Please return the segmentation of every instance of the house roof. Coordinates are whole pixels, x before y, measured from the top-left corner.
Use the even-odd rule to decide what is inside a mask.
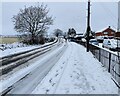
[[[106,27],[102,29],[95,32],[95,33],[102,32],[108,29],[108,28],[114,31],[116,30],[113,28],[110,27],[112,26],[107,26],[109,27]]]

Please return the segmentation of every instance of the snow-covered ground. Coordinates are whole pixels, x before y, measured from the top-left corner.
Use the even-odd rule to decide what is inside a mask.
[[[21,47],[27,47],[28,45],[22,43],[16,42],[8,44],[0,44],[0,49],[3,51],[9,49]]]
[[[98,48],[99,46],[100,48],[105,50],[113,54],[118,55],[117,51],[111,51],[110,49],[104,48],[101,46],[104,44],[100,43],[99,44]]]
[[[29,79],[30,81],[30,83],[33,88],[34,84],[32,85],[31,83],[31,82],[36,84],[36,83],[40,81],[38,80],[39,81],[34,82],[36,79],[37,78],[39,79],[40,77],[39,75],[38,77],[38,73],[40,76],[40,73],[42,74],[43,73],[43,75],[47,74],[43,72],[39,72],[37,73],[36,74],[37,70],[40,71],[44,70],[44,71],[52,69],[48,67],[50,67],[50,63],[48,66],[46,63],[46,62],[51,60],[48,60],[54,57],[54,55],[58,55],[61,51],[64,46],[64,44],[61,45],[63,46],[59,45],[61,46],[55,45],[57,46],[54,46],[58,48],[53,48],[53,50],[52,50],[47,54],[46,54],[43,56],[38,57],[37,60],[34,60],[27,62],[32,64],[27,65],[29,64],[27,64],[25,68],[19,69],[20,70],[13,72],[15,73],[11,72],[14,74],[10,74],[10,77],[8,73],[8,76],[5,76],[5,78],[1,78],[0,85],[0,93],[4,90],[11,86],[17,82],[19,83],[18,81],[22,78],[28,74],[29,74],[36,77],[32,78],[30,76],[30,78],[28,78],[27,82],[29,82]],[[25,91],[24,89],[23,88],[23,87],[24,86],[24,87],[26,90],[28,88],[25,88],[27,86],[24,85],[22,87],[21,89],[22,89]],[[43,63],[45,63],[43,67],[42,67]],[[16,90],[19,92],[20,92],[20,90]],[[42,68],[43,69],[40,69],[38,68]],[[33,80],[31,81],[30,79],[31,78],[31,79]],[[53,65],[51,62],[52,66],[53,66]],[[43,68],[44,66],[46,68]],[[23,93],[25,94],[27,92]],[[22,85],[21,83],[20,86]],[[30,89],[32,89],[31,87]]]
[[[43,45],[26,45],[22,43],[19,43],[15,42],[17,43],[8,44],[6,45],[5,43],[4,47],[6,47],[6,49],[2,51],[1,49],[0,52],[0,57],[1,57],[13,54],[22,52],[34,49],[35,48],[41,47],[42,46],[51,44],[53,42],[47,43],[46,43]],[[2,43],[2,45],[3,45],[3,44]],[[0,46],[1,46],[1,45],[0,44]],[[4,48],[3,47],[3,49],[4,49]]]
[[[62,43],[62,41],[59,46],[59,44],[49,52],[44,55],[44,54],[33,61],[31,61],[32,63],[28,66],[19,70],[20,71],[15,72],[11,75],[6,77],[0,81],[0,92],[14,84],[14,85],[10,93],[25,94],[51,94],[118,94],[118,89],[114,82],[112,81],[112,77],[97,59],[93,56],[91,52],[86,52],[86,49],[82,46],[72,42],[67,42]],[[23,78],[22,79],[22,80],[19,79]],[[31,86],[30,88],[28,87]]]
[[[0,50],[0,57],[7,56],[7,55],[15,54],[15,53],[23,52],[29,50],[39,47],[40,45],[33,45],[33,46],[32,45],[25,45],[26,44],[18,43],[17,41],[16,43],[12,43],[12,44],[4,44],[4,46],[1,48],[5,50]],[[0,45],[1,47],[3,44],[2,45]],[[4,48],[5,48],[5,49]]]
[[[114,83],[111,78],[111,76],[104,67],[102,67],[101,63],[97,61],[91,53],[86,53],[86,49],[82,46],[74,43],[68,43],[68,48],[67,50],[61,58],[52,69],[48,74],[36,88],[32,93],[35,94],[118,94],[118,89],[116,85]]]

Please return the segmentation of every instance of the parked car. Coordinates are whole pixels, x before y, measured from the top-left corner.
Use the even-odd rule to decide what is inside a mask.
[[[102,36],[97,36],[96,38],[99,43],[103,43],[104,37]]]
[[[104,47],[114,51],[118,51],[116,50],[120,49],[120,40],[118,41],[115,39],[104,39],[102,47],[104,48]],[[117,42],[118,42],[118,43],[117,44]]]
[[[85,40],[87,39],[83,38],[80,40],[85,43],[87,41]]]
[[[99,45],[99,42],[95,39],[90,39],[89,43],[93,45]]]
[[[99,43],[103,43],[104,39],[113,39],[115,37],[111,36],[97,36],[96,38]]]

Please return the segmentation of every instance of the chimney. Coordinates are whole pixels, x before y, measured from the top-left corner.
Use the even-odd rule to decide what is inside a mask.
[[[111,26],[107,27],[110,28],[111,28]]]

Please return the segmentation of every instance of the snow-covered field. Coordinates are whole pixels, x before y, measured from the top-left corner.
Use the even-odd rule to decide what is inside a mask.
[[[107,71],[106,69],[102,67],[101,63],[96,60],[90,52],[88,53],[86,53],[86,49],[83,47],[77,44],[73,43],[69,43],[69,46],[67,50],[61,58],[48,74],[36,88],[32,93],[35,94],[117,94],[118,92],[117,86],[114,83],[111,78],[111,76]]]

